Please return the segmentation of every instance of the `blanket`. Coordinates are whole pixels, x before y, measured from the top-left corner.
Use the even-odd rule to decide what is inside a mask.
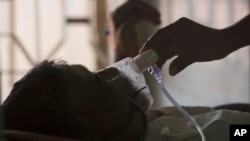
[[[148,116],[149,120],[147,128],[146,141],[202,141],[199,133],[195,127],[173,107],[163,109],[150,111]],[[233,110],[223,110],[225,109],[216,110],[206,107],[186,107],[186,110],[190,113],[203,129],[206,136],[206,141],[229,141],[229,126],[232,124],[250,124],[250,113]]]

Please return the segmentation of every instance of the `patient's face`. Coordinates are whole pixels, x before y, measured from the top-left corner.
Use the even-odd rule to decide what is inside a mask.
[[[133,100],[130,96],[136,93],[136,89],[135,91],[124,77],[123,85],[124,89],[120,87],[118,88],[113,87],[109,80],[110,80],[120,72],[114,69],[107,69],[100,72],[96,73],[96,82],[99,83],[98,88],[93,87],[92,89],[99,89],[100,97],[96,99],[96,103],[92,103],[85,112],[87,111],[89,115],[91,120],[99,126],[99,130],[103,133],[103,138],[111,138],[114,140],[130,140],[130,141],[142,139],[144,134],[146,121],[146,117],[143,111]],[[84,69],[79,65],[72,65],[79,70]],[[81,100],[81,95],[75,95],[75,99]],[[107,96],[102,97],[102,93],[108,93]],[[87,74],[82,74],[85,75]]]

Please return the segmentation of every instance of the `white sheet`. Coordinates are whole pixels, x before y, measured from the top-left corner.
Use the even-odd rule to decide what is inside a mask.
[[[174,112],[170,112],[153,120],[148,122],[148,126],[147,130],[146,141],[201,141],[201,137],[195,127],[188,121],[184,118],[178,115]],[[207,141],[229,141],[229,124],[250,124],[250,113],[247,113],[229,110],[219,110],[215,111],[211,110],[210,111],[193,116],[200,125],[204,130],[206,137]],[[192,109],[195,111],[195,108]]]

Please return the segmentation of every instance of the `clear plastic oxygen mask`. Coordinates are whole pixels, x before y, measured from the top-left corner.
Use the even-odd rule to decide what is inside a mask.
[[[149,109],[153,102],[153,99],[151,95],[148,87],[145,80],[143,72],[146,70],[158,60],[157,54],[152,50],[149,50],[145,52],[145,53],[137,55],[136,57],[132,58],[128,57],[108,66],[108,68],[111,67],[117,68],[121,74],[119,75],[125,77],[130,83],[135,90],[138,91],[140,90],[140,92],[139,92],[134,100],[141,106],[144,111],[146,111]],[[120,76],[118,76],[113,79],[116,79]]]
[[[152,50],[149,50],[133,58],[126,58],[111,65],[108,67],[114,67],[118,69],[125,77],[129,79],[132,84],[136,89],[140,89],[144,87],[147,89],[143,89],[143,90],[142,94],[149,99],[151,103],[144,104],[147,105],[151,105],[153,101],[152,97],[146,84],[143,73],[145,70],[149,70],[150,74],[154,76],[155,79],[161,90],[164,94],[179,111],[196,127],[201,136],[202,140],[202,141],[206,141],[206,139],[202,129],[200,126],[191,115],[184,110],[174,99],[169,93],[163,83],[161,73],[160,75],[160,70],[155,63],[158,59],[156,52]],[[142,107],[145,111],[148,107],[144,106],[146,107]]]

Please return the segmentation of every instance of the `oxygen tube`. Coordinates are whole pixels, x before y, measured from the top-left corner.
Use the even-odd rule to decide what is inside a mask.
[[[206,138],[204,133],[203,132],[202,128],[200,126],[191,115],[182,108],[169,93],[165,86],[164,85],[162,81],[162,77],[160,73],[160,69],[158,68],[156,64],[155,64],[150,67],[150,70],[151,76],[152,74],[160,87],[161,90],[165,95],[178,110],[193,124],[196,128],[201,136],[202,140],[202,141],[206,141]]]
[[[204,133],[201,127],[200,126],[191,115],[182,108],[169,93],[164,84],[162,80],[162,77],[160,73],[160,70],[155,63],[158,59],[157,54],[152,50],[148,50],[147,52],[141,55],[139,55],[133,59],[135,65],[133,66],[138,72],[142,72],[146,70],[144,69],[148,69],[150,73],[155,79],[161,90],[164,94],[179,111],[184,116],[195,126],[199,133],[201,137],[202,141],[206,141],[206,138]]]

